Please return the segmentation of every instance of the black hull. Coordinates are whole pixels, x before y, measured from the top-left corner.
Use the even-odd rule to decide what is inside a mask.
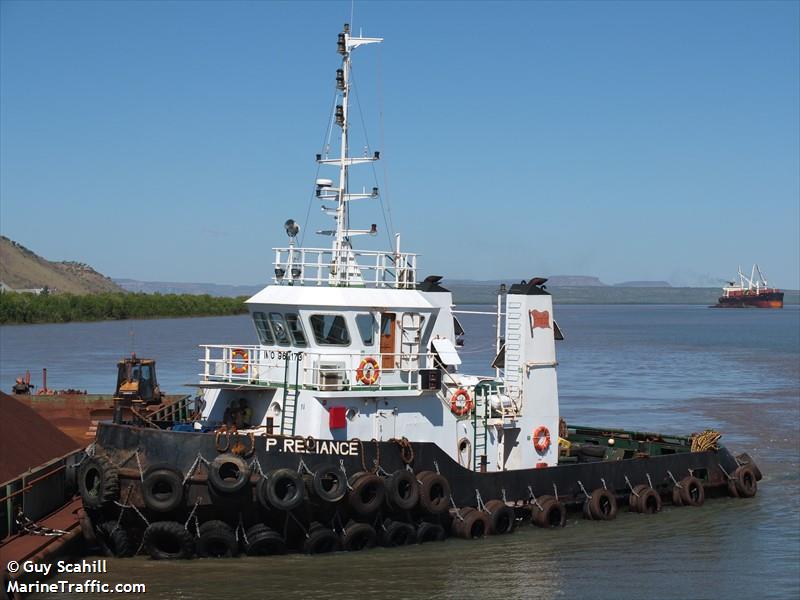
[[[718,299],[718,304],[714,307],[721,308],[782,308],[783,304],[784,292],[771,292],[766,293],[738,296],[723,296]]]
[[[590,462],[560,465],[555,467],[486,473],[475,472],[459,465],[433,443],[412,442],[414,460],[409,464],[415,472],[438,470],[450,483],[454,503],[460,507],[478,505],[476,489],[483,501],[502,499],[521,505],[530,503],[531,495],[557,495],[564,503],[583,503],[586,491],[604,487],[620,496],[627,494],[630,487],[650,482],[657,491],[665,495],[672,489],[674,482],[692,474],[702,480],[707,489],[724,488],[739,463],[725,447],[715,451],[689,452],[624,460]],[[120,497],[135,505],[141,505],[137,491],[142,471],[150,465],[167,464],[185,475],[198,463],[198,456],[209,462],[225,450],[225,435],[218,441],[213,434],[175,432],[101,423],[97,431],[96,449],[122,468],[120,474]],[[283,451],[285,440],[294,445],[297,439],[255,437],[255,451],[245,459],[252,465],[256,459],[263,472],[279,468],[300,469],[301,463],[311,470],[326,465],[342,465],[348,476],[378,466],[387,473],[406,468],[398,444],[393,442],[349,442],[348,450],[356,450],[356,455],[316,453],[316,449],[330,450],[326,442],[312,440],[310,451],[305,450],[306,441],[302,441],[303,452]],[[213,504],[201,468],[195,468],[185,500],[186,508]],[[266,447],[267,439],[279,440],[268,451]],[[240,440],[249,452],[249,439],[241,435]]]

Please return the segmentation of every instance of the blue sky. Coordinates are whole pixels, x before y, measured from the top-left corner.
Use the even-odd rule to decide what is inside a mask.
[[[676,284],[712,284],[757,261],[775,286],[800,289],[800,2],[356,2],[353,30],[387,39],[384,44],[355,51],[356,84],[370,149],[385,157],[375,172],[405,249],[421,253],[422,271],[454,278],[512,279],[551,274],[594,274],[609,283],[638,279],[668,280]],[[0,232],[52,260],[80,260],[113,277],[246,284],[266,282],[271,273],[272,247],[286,244],[281,223],[290,216],[302,223],[306,246],[328,246],[329,240],[312,232],[328,225],[315,199],[306,222],[316,169],[313,158],[324,142],[339,61],[335,36],[350,18],[351,2],[1,2],[0,15]],[[355,224],[378,223],[381,233],[363,246],[387,247],[386,226],[379,202],[362,201],[352,210]],[[367,167],[352,177],[355,185],[374,186],[373,171]],[[356,132],[354,147],[365,146],[363,134]]]

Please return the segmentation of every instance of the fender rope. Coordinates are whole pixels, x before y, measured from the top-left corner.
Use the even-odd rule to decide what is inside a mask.
[[[720,468],[723,472],[729,481],[730,480],[735,480],[736,478],[729,474],[721,464],[722,463],[718,463],[718,464]]]
[[[120,512],[116,522],[115,526],[109,534],[110,535],[114,533],[120,527],[121,521],[125,511],[124,507]],[[125,504],[128,504],[131,494],[133,490],[133,486],[129,486],[127,495],[125,500]]]
[[[187,519],[184,525],[185,530],[189,531],[188,530],[188,525],[191,520],[195,515],[195,513],[199,504],[200,500],[198,497],[197,499],[194,506]],[[199,537],[199,525],[197,525],[197,537]]]
[[[250,463],[250,470],[253,471],[254,464],[257,468],[256,472],[263,478],[267,480],[267,476],[264,472],[257,457],[254,457],[252,461]]]
[[[646,473],[647,478],[650,488],[654,488],[653,484],[652,486],[652,481],[649,473]]]
[[[671,479],[675,487],[681,488],[683,487],[681,483],[677,481],[673,475],[670,470],[667,470],[667,473]]]
[[[635,490],[627,476],[626,474],[625,477],[625,481],[629,488],[630,488],[631,492],[635,497],[639,498],[640,496]]]
[[[485,503],[483,501],[480,493],[478,489],[477,488],[475,489],[477,504],[477,508],[479,511],[486,512],[491,515],[492,513],[486,509]]]
[[[197,467],[200,462],[202,462],[207,466],[210,464],[199,452],[194,462],[190,468],[187,472],[183,480],[182,485],[185,485]]]
[[[142,467],[139,455],[139,452],[138,447],[136,451],[135,450],[135,455],[138,468],[140,476],[140,479],[143,484],[144,480],[144,479]]]
[[[353,490],[353,487],[350,485],[349,480],[344,464],[344,460],[340,458],[339,462],[341,470],[345,476],[345,479],[348,490]]]
[[[532,488],[529,484],[527,487],[534,504],[540,511],[543,511],[543,507],[541,505],[538,501],[532,490]]]
[[[603,478],[601,478],[601,480],[604,490],[608,490],[605,479]]]
[[[297,469],[298,473],[301,474],[304,472],[310,475],[313,475],[313,473],[307,466],[302,458],[300,458]]]
[[[554,481],[553,484],[554,494],[556,502],[559,502],[559,498],[556,484]]]
[[[134,510],[137,514],[145,523],[149,527],[150,523],[146,518],[135,505],[131,504],[132,505],[127,505],[117,502],[119,501],[114,501],[114,504],[124,509],[127,508]]]
[[[460,519],[458,520],[464,521],[464,519],[460,512],[460,510],[456,505],[453,498],[452,494],[450,494],[450,501],[452,506],[455,510],[456,512],[456,516]]]
[[[380,443],[377,439],[373,438],[371,441],[375,442],[376,452],[376,456],[373,460],[373,468],[371,471],[376,474],[379,468],[380,470]]]
[[[581,490],[586,497],[588,499],[589,499],[590,495],[586,490],[583,484],[579,479],[577,482],[579,485],[581,489]]]

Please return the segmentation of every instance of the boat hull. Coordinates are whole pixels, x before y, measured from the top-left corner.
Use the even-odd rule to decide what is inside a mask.
[[[342,466],[348,476],[377,468],[386,473],[407,468],[399,444],[393,441],[318,440],[272,436],[255,436],[252,453],[250,439],[243,435],[234,441],[208,433],[177,432],[101,423],[98,430],[95,450],[105,454],[115,464],[127,466],[120,471],[120,496],[140,505],[139,485],[143,471],[151,464],[168,464],[188,478],[189,489],[184,499],[186,507],[214,504],[200,462],[209,463],[239,441],[244,445],[246,462],[252,466],[254,483],[259,473],[281,468],[313,471],[320,466]],[[727,449],[701,452],[683,452],[646,458],[566,464],[553,467],[484,473],[472,471],[459,464],[433,443],[412,441],[413,459],[409,464],[414,472],[439,471],[450,483],[455,506],[476,506],[478,492],[483,501],[502,499],[521,505],[529,503],[534,495],[557,495],[562,501],[582,503],[585,499],[584,492],[605,487],[620,495],[627,493],[630,487],[651,482],[653,487],[666,494],[674,485],[673,477],[679,480],[691,474],[703,480],[707,488],[725,487],[738,462]]]
[[[721,308],[782,308],[783,304],[784,292],[771,292],[773,293],[732,296],[723,296],[718,299],[718,304],[714,307]]]

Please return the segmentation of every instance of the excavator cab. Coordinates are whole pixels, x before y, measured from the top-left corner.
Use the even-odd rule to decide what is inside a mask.
[[[114,396],[115,404],[127,406],[160,404],[162,400],[162,395],[156,379],[155,361],[151,359],[140,359],[133,355],[118,362],[118,377]]]

